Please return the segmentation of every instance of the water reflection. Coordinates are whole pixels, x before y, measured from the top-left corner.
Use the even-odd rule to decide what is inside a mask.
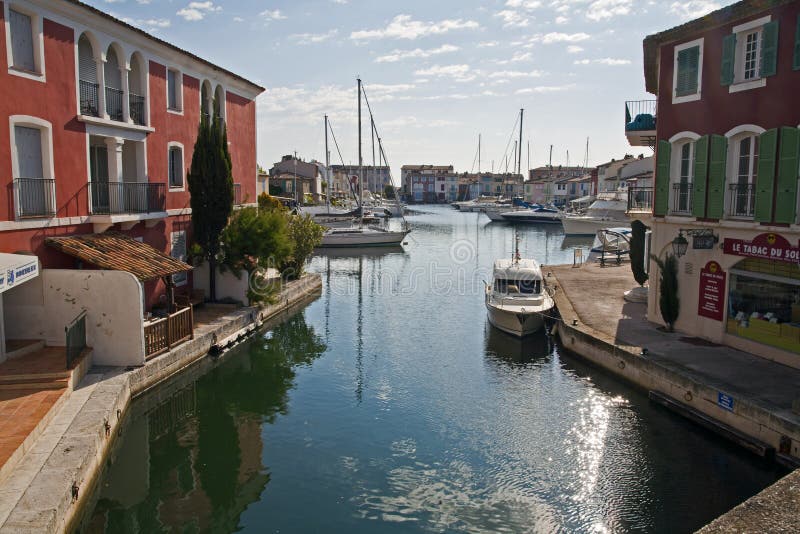
[[[552,352],[552,338],[543,332],[525,338],[521,338],[507,334],[492,326],[486,321],[486,342],[485,351],[489,358],[512,365],[525,365],[539,359],[548,357]]]
[[[267,334],[240,347],[221,364],[200,377],[181,378],[137,402],[111,459],[116,459],[104,475],[93,514],[85,519],[80,532],[232,532],[237,530],[242,512],[261,495],[270,480],[270,470],[262,465],[262,424],[275,422],[276,417],[288,412],[288,392],[293,388],[298,367],[309,366],[327,347],[307,324],[302,314],[298,314]],[[165,398],[164,389],[171,393]]]

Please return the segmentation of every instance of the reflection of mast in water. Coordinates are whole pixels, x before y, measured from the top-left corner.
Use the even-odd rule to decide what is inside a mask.
[[[330,257],[326,257],[326,281],[327,293],[325,307],[325,340],[327,345],[331,339],[329,339],[330,333],[329,327],[330,311],[330,306],[331,296],[332,290],[330,282],[331,274]]]
[[[356,378],[356,401],[360,404],[362,400],[363,388],[363,292],[362,288],[363,268],[363,256],[359,256],[358,283],[357,324],[357,343],[356,366],[357,375]]]

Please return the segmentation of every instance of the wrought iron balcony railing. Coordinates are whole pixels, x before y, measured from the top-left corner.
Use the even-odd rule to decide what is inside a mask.
[[[55,202],[55,179],[33,178],[18,178],[13,180],[14,195],[17,208],[17,214],[19,218],[31,218],[52,217],[56,215]]]
[[[671,208],[671,212],[674,214],[690,214],[692,210],[692,182],[682,182],[680,183],[674,183],[672,186],[673,192]]]
[[[106,108],[106,112],[112,120],[121,121],[123,120],[123,101],[124,91],[110,87],[105,87]]]
[[[627,101],[625,104],[625,128],[626,132],[637,131],[648,131],[656,129],[657,104],[657,100],[644,100],[640,101]]]
[[[627,212],[643,212],[647,213],[652,212],[653,204],[653,187],[630,187],[628,190]]]
[[[96,215],[127,214],[140,214],[166,211],[166,185],[162,183],[130,182],[90,182],[91,214]]]
[[[750,183],[743,184],[729,184],[729,215],[733,217],[750,218],[754,218],[755,196],[754,184]]]
[[[146,125],[145,116],[145,97],[140,95],[129,93],[129,114],[134,124],[143,126]]]
[[[84,80],[79,80],[80,110],[81,114],[83,115],[99,117],[100,113],[99,100],[99,84]]]

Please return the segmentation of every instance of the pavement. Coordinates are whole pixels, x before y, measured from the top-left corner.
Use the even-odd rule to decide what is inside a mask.
[[[587,263],[577,269],[570,265],[544,267],[542,271],[552,273],[572,305],[581,322],[611,338],[616,345],[648,349],[647,358],[702,383],[738,398],[746,398],[776,415],[800,425],[800,414],[792,412],[792,401],[800,397],[800,370],[722,345],[716,345],[701,339],[658,330],[660,325],[648,322],[646,304],[625,302],[623,292],[638,286],[628,264],[601,267],[597,264]],[[567,323],[573,318],[562,317]]]

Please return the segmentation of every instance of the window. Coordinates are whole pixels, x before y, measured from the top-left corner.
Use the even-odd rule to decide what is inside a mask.
[[[692,208],[690,201],[691,197],[694,161],[694,141],[688,141],[680,145],[679,158],[679,174],[676,181],[673,185],[673,202],[672,211],[678,213],[687,213],[691,212]]]
[[[702,67],[703,49],[704,39],[699,39],[676,46],[674,52],[674,79],[673,104],[698,100],[701,95]]]
[[[15,3],[4,2],[4,8],[8,70],[9,73],[36,80],[43,81],[44,65],[42,50],[41,24],[42,20],[40,16]]]
[[[766,86],[766,78],[775,74],[777,67],[778,23],[767,16],[734,27],[731,34],[725,37],[723,41],[723,52],[721,74],[721,84],[730,86],[730,92],[734,92]]]
[[[169,146],[168,153],[168,164],[169,186],[171,188],[184,188],[183,155],[183,148],[176,143]]]
[[[171,249],[170,256],[183,262],[187,261],[187,252],[186,231],[182,230],[171,233]],[[177,286],[182,286],[186,284],[188,280],[188,276],[187,272],[183,272],[172,275],[173,283]]]
[[[182,111],[182,76],[180,72],[174,69],[168,69],[167,74],[167,105],[169,110],[176,111]]]
[[[11,140],[14,201],[17,216],[21,218],[34,217],[50,217],[55,215],[55,184],[53,178],[52,155],[52,134],[50,123],[34,117],[22,116],[11,116]]]
[[[729,210],[730,216],[750,218],[754,216],[755,192],[755,180],[758,164],[759,136],[751,133],[747,133],[733,138],[732,142],[733,162],[729,188],[731,196]]]

